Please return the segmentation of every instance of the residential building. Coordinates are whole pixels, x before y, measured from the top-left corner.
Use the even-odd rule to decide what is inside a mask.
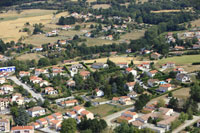
[[[119,66],[121,68],[128,68],[128,63],[126,62],[120,62],[115,65]]]
[[[3,110],[9,107],[10,100],[7,98],[0,98],[0,110]]]
[[[34,84],[40,84],[38,83],[42,82],[42,78],[34,76],[31,76],[30,78],[30,82],[32,82]]]
[[[194,46],[193,44],[193,49],[200,49],[200,45],[196,44]]]
[[[86,109],[80,106],[76,106],[74,108],[73,106],[73,111],[74,111],[78,114],[82,114],[80,113]]]
[[[166,119],[162,120],[158,122],[157,121],[157,126],[160,127],[165,128],[166,131],[169,131],[170,129],[171,123],[175,121],[177,118],[177,116],[171,116]]]
[[[35,121],[40,124],[40,127],[47,127],[48,126],[48,122],[45,118],[41,118]]]
[[[140,122],[142,121],[137,120],[130,123],[135,127],[139,129],[142,129],[144,124],[145,123]]]
[[[119,99],[119,103],[126,105],[131,105],[132,103],[131,99],[129,98],[131,97],[125,96],[121,96]]]
[[[35,69],[35,76],[39,76],[40,74],[44,74],[48,73],[47,70],[41,69]]]
[[[93,63],[91,67],[95,69],[107,68],[108,66],[108,64],[102,63]]]
[[[65,25],[60,29],[64,30],[68,30],[72,28],[70,25]]]
[[[53,95],[58,94],[57,90],[56,90],[52,87],[46,87],[45,90],[45,94],[49,95]]]
[[[95,89],[96,95],[97,97],[101,97],[104,96],[104,92],[103,91],[99,89]]]
[[[126,67],[125,73],[127,74],[131,73],[135,78],[137,75],[137,71],[132,68],[128,67],[127,69]]]
[[[51,121],[51,128],[54,128],[56,130],[60,130],[61,129],[61,125],[62,121],[60,120],[55,120]]]
[[[81,71],[80,74],[83,78],[84,80],[88,78],[87,77],[91,76],[90,75],[90,72],[88,71]]]
[[[63,120],[63,115],[62,114],[57,112],[57,113],[52,114],[53,117],[57,120]]]
[[[179,67],[178,67],[173,70],[173,71],[177,73],[186,73],[183,68]]]
[[[63,101],[61,102],[61,106],[66,107],[78,105],[78,101],[76,100],[66,100],[68,101]]]
[[[12,127],[11,132],[12,133],[34,133],[34,127],[32,126],[14,126],[16,127]]]
[[[127,49],[126,52],[127,53],[131,53],[133,51],[131,49]]]
[[[30,72],[20,71],[19,74],[20,77],[29,76],[30,76]]]
[[[148,86],[153,87],[157,86],[158,84],[159,86],[159,80],[157,79],[150,79],[147,81],[148,85]]]
[[[49,122],[47,123],[52,123],[50,122],[56,119],[51,115],[48,116],[44,118]]]
[[[36,122],[31,125],[35,128],[33,129],[39,129],[40,128],[40,124]]]
[[[162,55],[156,52],[155,52],[151,54],[151,58],[156,60],[160,59],[161,56]]]
[[[138,114],[136,112],[126,111],[122,113],[121,116],[130,117],[131,117],[133,121],[137,120],[135,119],[138,118]]]
[[[169,116],[173,114],[173,112],[174,114],[173,109],[169,108],[160,107],[159,110],[163,115],[165,115]]]
[[[125,86],[129,89],[130,92],[133,91],[134,87],[136,83],[137,82],[127,82]]]
[[[81,111],[80,115],[84,116],[88,119],[94,119],[94,114],[89,111],[85,110],[82,110],[84,111]]]
[[[40,83],[40,87],[47,86],[49,85],[49,82],[45,80],[42,80]]]
[[[162,68],[165,69],[170,68],[174,68],[175,67],[175,63],[173,62],[167,62],[167,63],[162,65]]]
[[[71,87],[75,87],[76,84],[74,80],[71,79],[66,82],[67,86]]]
[[[7,119],[0,119],[0,132],[10,132],[10,121]]]
[[[29,109],[28,110],[28,114],[32,117],[40,116],[45,115],[45,109],[39,106],[35,106],[37,107],[33,107]]]
[[[14,93],[12,96],[11,102],[15,102],[19,105],[23,105],[24,103],[24,97],[21,97],[23,96],[19,93]]]
[[[0,89],[4,91],[4,92],[8,94],[8,93],[13,92],[13,88],[14,90],[13,86],[9,85],[3,85],[3,87],[2,85]]]
[[[66,114],[71,118],[75,118],[77,115],[75,111],[67,111]]]
[[[156,70],[152,70],[148,72],[147,71],[147,75],[152,78],[153,77],[159,72]]]
[[[180,73],[176,75],[176,79],[181,82],[183,83],[187,82],[191,82],[189,81],[191,80],[189,75],[188,74]]]
[[[128,92],[127,96],[133,99],[137,97],[137,93],[133,91],[129,93]]]
[[[4,84],[6,81],[7,80],[3,77],[1,78],[0,79],[0,84]]]
[[[161,84],[159,87],[159,91],[164,92],[172,90],[172,85],[170,84]]]

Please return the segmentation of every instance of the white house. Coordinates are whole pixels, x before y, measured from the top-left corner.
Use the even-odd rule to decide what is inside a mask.
[[[20,77],[29,76],[30,76],[30,72],[20,71],[19,74]]]
[[[173,112],[174,114],[173,109],[169,108],[160,107],[159,110],[163,115],[165,115],[169,116],[173,114]]]
[[[76,112],[74,111],[67,111],[66,113],[69,117],[74,118],[77,116]]]
[[[40,83],[40,87],[44,86],[48,86],[49,85],[48,81],[44,80],[43,79]]]
[[[137,97],[137,93],[133,91],[127,94],[127,96],[131,98],[136,98]]]
[[[171,84],[161,84],[159,87],[159,91],[165,92],[168,91],[172,90],[172,88]]]
[[[80,115],[84,116],[88,119],[94,119],[94,114],[87,110],[82,110],[84,111],[81,111]]]
[[[34,76],[31,76],[30,78],[30,82],[34,83],[35,84],[40,84],[38,83],[42,82],[42,78]]]
[[[175,67],[175,63],[173,62],[167,62],[167,63],[162,65],[163,70],[164,69],[169,68],[174,68]]]
[[[137,71],[132,68],[128,67],[128,69],[127,67],[125,73],[128,73],[126,74],[131,73],[135,78],[137,75]]]
[[[52,87],[46,87],[45,90],[45,94],[52,95],[58,94],[57,90],[56,90]]]
[[[97,97],[101,97],[104,96],[104,92],[103,91],[99,89],[95,89],[96,95]]]
[[[133,91],[134,87],[136,83],[137,82],[128,82],[127,81],[126,86],[129,90],[130,92]]]
[[[182,83],[186,82],[190,82],[190,80],[191,80],[189,75],[182,73],[180,73],[176,75],[176,79],[179,81],[184,82]]]
[[[33,107],[29,109],[28,110],[28,114],[32,117],[40,116],[45,115],[45,109],[39,106],[35,106],[37,107]]]
[[[0,79],[0,84],[4,84],[6,81],[7,80],[3,77],[1,78]]]
[[[78,105],[78,101],[76,100],[66,100],[68,101],[63,101],[61,102],[61,106],[67,107],[72,106]]]
[[[13,88],[14,90],[13,86],[9,85],[3,85],[3,87],[2,85],[0,89],[4,91],[6,93],[13,92]]]
[[[35,76],[39,76],[40,74],[44,74],[48,73],[47,70],[41,69],[35,69]]]
[[[157,73],[159,71],[155,70],[154,70],[147,72],[147,75],[150,77],[154,77]]]
[[[121,68],[128,68],[128,63],[126,62],[121,62],[117,63],[117,67],[118,66]]]
[[[86,109],[80,106],[75,106],[74,108],[73,106],[73,111],[74,111],[78,114],[79,114]]]

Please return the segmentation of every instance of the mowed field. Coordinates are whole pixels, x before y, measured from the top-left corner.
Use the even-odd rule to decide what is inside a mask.
[[[23,36],[27,36],[27,33],[23,32],[19,32],[19,30],[22,30],[24,26],[25,23],[28,22],[32,25],[36,23],[41,23],[45,25],[50,24],[52,23],[53,13],[57,11],[53,10],[45,10],[34,9],[30,10],[25,10],[19,13],[15,11],[8,11],[10,12],[0,14],[0,19],[0,38],[7,42],[12,40],[17,41],[18,41],[19,38]],[[66,12],[59,14],[54,18],[59,18],[60,16],[64,16],[68,14],[69,13]]]
[[[91,8],[95,9],[99,9],[102,8],[103,9],[107,9],[111,6],[108,4],[97,4],[95,5]]]
[[[24,54],[18,57],[17,56],[17,60],[22,60],[20,61],[25,60],[32,60],[33,59],[37,61],[41,58],[45,56],[42,56],[42,55],[35,53],[31,53],[27,54]]]
[[[196,20],[191,22],[192,26],[198,26],[196,27],[200,26],[200,19],[198,19]]]

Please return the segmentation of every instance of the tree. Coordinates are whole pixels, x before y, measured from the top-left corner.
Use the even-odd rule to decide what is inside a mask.
[[[13,116],[13,118],[15,122],[16,125],[24,126],[28,124],[30,116],[29,118],[29,116],[25,109],[22,107],[18,108],[13,109],[15,108],[13,108],[11,112]]]
[[[77,128],[77,124],[75,119],[71,118],[67,118],[69,119],[64,119],[61,124],[61,131],[59,132],[63,133],[67,133],[65,132],[70,133],[75,133]]]
[[[49,60],[46,58],[40,58],[38,62],[38,66],[44,67],[45,66],[49,66],[50,64]]]
[[[161,107],[165,107],[165,101],[163,99],[159,99],[158,102],[157,106],[158,108]]]
[[[80,25],[76,25],[75,27],[75,31],[76,29],[77,31],[81,29],[81,26]]]
[[[184,121],[188,119],[188,114],[183,112],[182,111],[179,117],[179,119],[183,124]]]
[[[171,97],[169,98],[173,97],[173,95],[171,91],[168,93],[168,97]]]
[[[190,93],[191,97],[191,99],[192,99],[197,102],[200,102],[200,85],[196,83],[191,87]]]
[[[168,107],[173,109],[176,110],[178,109],[178,104],[179,106],[178,101],[178,99],[173,97],[172,97],[169,102],[168,105]]]
[[[49,100],[45,99],[43,105],[43,107],[46,107],[44,108],[49,107],[50,103]]]
[[[89,101],[87,101],[84,106],[87,107],[93,106],[92,105],[90,101]]]

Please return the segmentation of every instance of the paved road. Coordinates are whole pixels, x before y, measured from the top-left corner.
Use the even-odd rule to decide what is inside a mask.
[[[191,125],[200,119],[200,116],[193,116],[193,119],[191,120],[187,120],[183,123],[185,124],[183,124],[174,130],[172,133],[178,133],[183,130],[186,129],[184,128]]]
[[[119,124],[115,123],[111,123],[111,121],[115,119],[120,116],[121,116],[121,112],[122,113],[129,110],[133,110],[134,108],[134,106],[127,108],[123,110],[110,115],[103,118],[107,123],[108,125],[109,126],[113,128],[114,128]]]
[[[46,133],[60,133],[55,131],[56,130],[51,130],[50,128],[46,127],[38,130]]]
[[[37,99],[42,99],[40,100],[44,101],[44,99],[41,94],[37,93],[36,93],[32,90],[31,89],[31,88],[27,86],[27,85],[23,83],[18,79],[14,76],[10,77],[7,78],[10,79],[16,83],[17,85],[22,86],[23,86],[23,88],[27,90],[33,97]]]

